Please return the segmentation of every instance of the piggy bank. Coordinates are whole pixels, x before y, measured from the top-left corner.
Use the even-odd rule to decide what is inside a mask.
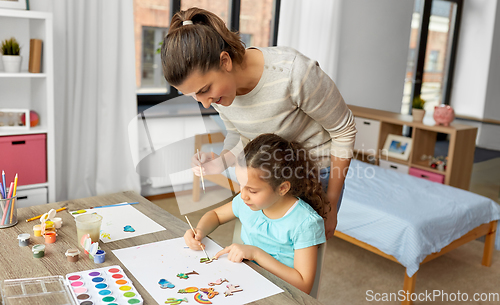
[[[441,125],[448,126],[454,120],[455,116],[453,108],[451,106],[443,104],[439,106],[435,106],[434,113],[433,117],[437,125]]]

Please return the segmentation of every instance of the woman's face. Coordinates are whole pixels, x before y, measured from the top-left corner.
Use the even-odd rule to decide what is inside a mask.
[[[186,80],[180,85],[176,87],[176,88],[185,95],[190,95],[203,105],[204,108],[209,108],[212,103],[223,106],[230,106],[236,96],[236,85],[233,77],[231,73],[227,71],[223,68],[216,70],[211,70],[204,74],[196,70],[190,74]]]

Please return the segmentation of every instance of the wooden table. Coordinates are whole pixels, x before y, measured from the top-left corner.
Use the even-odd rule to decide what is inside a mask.
[[[144,300],[144,304],[157,304],[150,295],[134,277],[113,254],[112,250],[181,237],[189,227],[187,223],[180,220],[133,191],[120,193],[41,205],[18,209],[18,216],[19,222],[16,226],[0,230],[0,239],[2,243],[0,250],[0,280],[60,275],[64,276],[69,273],[115,265],[120,265],[125,271]],[[64,254],[68,248],[77,248],[76,225],[73,216],[67,212],[91,207],[126,202],[136,202],[140,203],[132,206],[137,209],[158,223],[166,228],[167,230],[108,243],[100,243],[101,248],[107,253],[105,263],[97,265],[86,256],[80,255],[79,261],[75,263],[68,262]],[[59,229],[56,243],[46,245],[45,257],[39,259],[33,258],[31,247],[35,244],[44,244],[44,237],[34,237],[32,228],[34,224],[39,224],[38,220],[25,223],[26,219],[48,212],[52,208],[56,209],[67,206],[67,211],[58,212],[57,216],[63,218],[63,226]],[[250,304],[277,304],[322,304],[315,299],[251,262],[245,262],[255,270],[284,290],[284,292],[252,303]],[[20,233],[29,233],[31,237],[30,247],[19,247],[17,237]]]

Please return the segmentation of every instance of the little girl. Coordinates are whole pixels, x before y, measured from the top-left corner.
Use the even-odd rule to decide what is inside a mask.
[[[311,159],[308,151],[301,145],[296,142],[290,142],[274,134],[262,134],[246,145],[236,164],[236,175],[240,185],[241,192],[232,201],[205,214],[196,227],[196,236],[192,230],[187,230],[184,236],[187,245],[193,250],[201,250],[201,240],[221,225],[238,217],[242,224],[241,235],[244,245],[233,244],[218,252],[215,258],[227,253],[229,261],[240,262],[244,259],[253,260],[267,270],[305,292],[309,293],[312,289],[316,270],[318,245],[325,242],[325,234],[323,218],[329,211],[330,207],[326,202],[318,176],[319,168]]]

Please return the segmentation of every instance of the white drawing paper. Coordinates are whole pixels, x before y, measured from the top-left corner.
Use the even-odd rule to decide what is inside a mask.
[[[142,245],[112,251],[115,255],[156,301],[159,304],[165,304],[167,298],[188,299],[189,303],[198,304],[194,299],[195,293],[180,294],[178,289],[184,289],[188,287],[208,288],[213,287],[219,294],[210,300],[213,304],[222,305],[233,305],[244,304],[268,297],[284,291],[244,263],[234,263],[229,261],[226,254],[222,256],[217,260],[208,264],[200,263],[200,258],[206,257],[203,251],[195,251],[188,248],[183,237]],[[203,242],[210,257],[214,256],[222,248],[210,239],[205,238]],[[239,285],[243,291],[237,292],[230,296],[223,296],[228,284]],[[163,278],[176,286],[171,289],[162,289],[158,283]],[[189,275],[189,279],[181,279],[175,275],[182,273],[188,273],[195,270],[200,275]],[[229,281],[212,287],[207,284],[220,278],[225,278]],[[207,299],[206,294],[202,293],[203,299]]]
[[[166,229],[142,213],[131,205],[125,205],[121,206],[92,209],[86,209],[86,213],[77,214],[73,214],[74,211],[69,211],[75,218],[80,215],[92,213],[97,213],[103,217],[101,227],[100,240],[105,243],[142,235],[161,231]],[[132,232],[128,232],[124,231],[124,226],[130,226],[136,231]]]

